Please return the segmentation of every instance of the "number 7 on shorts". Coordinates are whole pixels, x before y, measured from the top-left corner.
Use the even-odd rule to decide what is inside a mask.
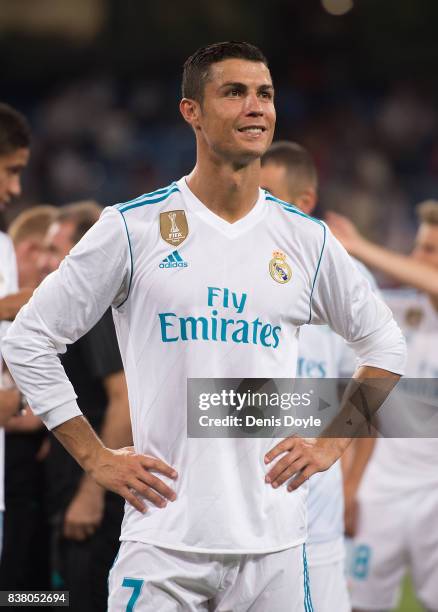
[[[131,596],[129,600],[126,608],[126,612],[133,612],[136,603],[140,595],[144,580],[128,578],[124,578],[122,583],[122,587],[124,587],[133,589]]]

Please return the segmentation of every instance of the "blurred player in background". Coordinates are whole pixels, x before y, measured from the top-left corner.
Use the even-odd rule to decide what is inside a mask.
[[[352,595],[353,605],[356,610],[390,610],[397,604],[402,578],[408,570],[411,574],[417,597],[428,612],[438,611],[438,531],[435,527],[438,513],[438,440],[434,438],[406,438],[379,439],[359,490],[359,519],[351,571]],[[423,378],[438,379],[438,201],[427,201],[416,207],[420,224],[411,257],[391,252],[364,239],[348,219],[332,212],[328,217],[333,230],[349,251],[369,264],[401,282],[409,282],[415,289],[404,288],[385,292],[384,296],[406,337],[408,346],[407,376],[413,379],[414,389],[410,397],[410,379],[404,380],[407,395],[410,399],[405,406],[394,406],[395,411],[382,413],[382,424],[390,434],[399,424],[391,418],[391,414],[412,424],[411,431],[415,430],[422,413],[422,396],[414,379]]]
[[[119,545],[118,541],[123,513],[123,500],[113,493],[107,492],[86,475],[58,441],[52,437],[46,464],[47,471],[46,486],[49,516],[53,532],[52,586],[69,590],[75,608],[84,612],[105,611],[108,594],[107,577]],[[132,443],[127,389],[111,313],[108,309],[89,332],[69,347],[66,353],[61,356],[62,363],[78,395],[78,403],[83,413],[108,447],[118,448]],[[39,260],[39,273],[44,277],[56,270],[73,247],[99,218],[102,208],[93,202],[83,202],[63,207],[48,229],[44,243],[44,251]]]
[[[21,174],[28,162],[30,149],[30,128],[24,116],[16,110],[5,104],[0,104],[0,225],[4,227],[3,218],[3,212],[15,197],[19,196],[21,192]],[[0,314],[0,551],[2,544],[4,497],[4,432],[1,428],[9,418],[20,409],[20,393],[15,389],[2,389],[3,364],[2,359],[2,339],[7,327]],[[5,233],[0,232],[0,298],[18,290],[18,282],[15,255],[12,243]]]
[[[341,466],[339,460],[326,472],[312,476],[309,482],[307,551],[313,607],[319,612],[346,612],[351,609],[348,595],[344,564],[345,553],[343,512],[344,505]],[[318,179],[315,165],[309,152],[297,143],[281,141],[272,145],[262,159],[261,184],[275,196],[287,202],[291,202],[306,214],[312,214],[317,202]],[[326,326],[308,326],[301,327],[299,345],[297,377],[332,378],[350,377],[354,370],[354,356],[342,338]],[[353,443],[353,459],[345,484],[348,495],[347,509],[354,508],[356,494],[360,480],[373,447],[373,440],[359,439]],[[333,405],[337,404],[338,388],[333,386]]]
[[[305,323],[327,322],[354,346],[361,365],[355,375],[361,379],[380,377],[390,387],[398,380],[405,358],[404,341],[386,306],[378,300],[346,254],[324,226],[260,190],[260,159],[271,143],[275,124],[274,92],[267,61],[259,49],[246,43],[228,42],[201,48],[184,63],[181,113],[196,135],[197,159],[193,172],[167,187],[106,210],[54,274],[48,276],[14,322],[5,342],[5,354],[14,376],[35,411],[90,475],[103,485],[123,495],[127,501],[119,554],[110,575],[109,610],[173,611],[188,610],[312,611],[305,557],[307,478],[333,465],[347,446],[350,439],[318,438],[311,445],[303,439],[187,438],[187,378],[199,377],[265,378],[295,375],[298,328]],[[78,409],[74,392],[56,355],[89,330],[111,304],[128,382],[135,450],[110,450],[102,444]]]
[[[25,414],[13,417],[8,422],[6,428],[5,463],[5,499],[6,509],[4,527],[4,543],[3,554],[0,564],[0,589],[49,589],[49,547],[47,543],[49,539],[45,510],[44,455],[44,445],[48,438],[47,431],[40,419],[33,415],[27,407]],[[42,278],[39,262],[43,249],[43,242],[48,228],[57,212],[54,206],[36,206],[19,214],[9,228],[8,232],[13,242],[17,260],[18,278],[18,287],[33,290],[40,284]]]

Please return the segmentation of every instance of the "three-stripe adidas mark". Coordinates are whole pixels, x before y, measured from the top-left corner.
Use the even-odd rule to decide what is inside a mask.
[[[184,268],[188,266],[188,264],[179,254],[177,250],[175,250],[167,257],[163,259],[159,266],[161,268]]]

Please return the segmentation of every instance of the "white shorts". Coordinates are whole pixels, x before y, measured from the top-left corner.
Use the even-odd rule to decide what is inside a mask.
[[[306,547],[309,575],[309,581],[312,598],[312,602],[315,612],[351,612],[351,607],[347,584],[347,580],[345,572],[345,553],[344,538],[340,538],[329,542],[307,544]]]
[[[198,553],[176,551],[142,543],[124,541],[109,576],[109,591],[108,612],[246,612],[249,608],[253,612],[313,612],[308,584],[308,576],[304,545],[265,555],[241,555]]]
[[[423,606],[432,611],[438,610],[438,530],[437,526],[438,506],[438,491],[432,489],[405,493],[386,499],[367,499],[365,490],[359,499],[359,511],[358,532],[354,539],[348,571],[353,607],[359,610],[372,610],[391,609],[396,606],[399,597],[401,580],[408,570],[411,575],[417,596]]]

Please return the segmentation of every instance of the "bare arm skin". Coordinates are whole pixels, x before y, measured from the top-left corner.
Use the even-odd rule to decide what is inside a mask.
[[[333,212],[328,212],[326,216],[327,223],[335,236],[352,256],[360,260],[366,265],[376,269],[404,284],[414,287],[438,298],[438,273],[435,268],[425,263],[416,260],[411,257],[400,254],[375,244],[365,239],[350,220],[343,216]]]
[[[32,295],[33,291],[32,289],[22,289],[17,293],[11,294],[4,297],[0,299],[0,321],[13,321],[21,308],[21,307],[27,303]]]
[[[16,389],[0,389],[0,427],[3,427],[9,420],[12,417],[17,413],[20,407],[20,399],[21,397],[19,391]]]
[[[357,493],[365,470],[374,450],[375,444],[375,438],[359,438],[355,439],[341,458],[344,483],[344,511],[345,533],[350,537],[354,537],[357,527],[357,512],[358,508],[357,499]]]

